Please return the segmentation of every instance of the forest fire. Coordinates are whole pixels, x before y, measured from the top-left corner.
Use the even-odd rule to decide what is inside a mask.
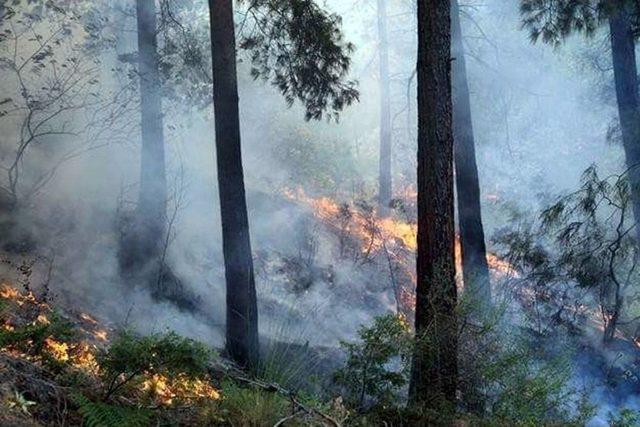
[[[396,303],[396,309],[406,315],[412,315],[415,304],[415,288],[416,282],[415,253],[417,249],[417,224],[394,216],[380,217],[373,206],[363,203],[340,203],[328,197],[311,197],[301,188],[294,190],[287,189],[283,193],[286,198],[309,207],[315,217],[342,240],[346,234],[361,252],[354,254],[354,258],[366,261],[379,256],[380,263],[388,268]],[[506,261],[491,253],[486,253],[491,275],[497,279],[517,276],[515,269]],[[456,270],[460,273],[462,266],[462,254],[460,238],[456,236],[455,248]],[[410,205],[415,197],[415,191],[405,190],[409,198],[404,205]],[[456,278],[460,289],[464,288],[462,274],[458,273]]]
[[[108,332],[105,330],[100,329],[95,331],[94,330],[93,334],[95,338],[103,342],[107,342],[108,340]]]
[[[342,205],[329,197],[322,197],[314,198],[306,195],[303,189],[299,188],[295,190],[285,190],[284,194],[288,199],[303,203],[311,207],[314,216],[322,221],[330,227],[336,229],[341,222],[346,223],[344,227],[346,232],[360,240],[363,252],[380,251],[399,244],[413,253],[417,250],[417,224],[410,222],[390,217],[379,217],[375,210],[369,211],[364,211],[348,204]],[[498,277],[517,274],[514,268],[506,261],[491,253],[487,253],[487,262],[493,274]],[[458,270],[461,266],[461,245],[459,236],[456,236],[456,242],[455,253]],[[348,221],[340,217],[345,217],[345,206],[349,208],[349,216]]]
[[[190,379],[183,375],[172,378],[159,374],[153,374],[143,381],[141,388],[143,392],[148,394],[158,405],[171,406],[177,399],[187,402],[202,399],[216,400],[220,399],[220,392],[209,383],[198,379]]]
[[[30,292],[23,293],[7,284],[1,290],[0,297],[14,306],[4,313],[2,329],[9,335],[3,337],[0,354],[45,368],[53,363],[59,368],[64,366],[72,370],[80,371],[96,379],[100,378],[104,369],[100,365],[98,355],[109,341],[108,331],[93,317],[86,313],[80,313],[74,318],[67,318],[61,323],[58,315],[47,305],[40,301]],[[173,377],[151,372],[142,372],[139,390],[140,396],[149,399],[159,406],[170,406],[178,402],[187,404],[199,401],[220,399],[220,393],[207,378],[192,378],[182,373]],[[60,335],[59,330],[64,327],[72,328]]]
[[[48,336],[44,341],[46,351],[55,359],[60,362],[67,362],[69,359],[69,345],[66,343],[60,342]]]
[[[44,335],[41,342],[42,354],[60,363],[67,363],[74,368],[82,370],[88,373],[95,373],[99,370],[95,355],[99,348],[87,341],[94,337],[99,340],[103,337],[106,343],[107,331],[100,329],[89,331],[82,330],[87,333],[86,339],[82,339],[71,341],[64,341],[54,336],[55,328],[60,327],[59,319],[47,303],[40,301],[31,291],[22,293],[8,284],[4,284],[0,291],[0,298],[14,305],[14,309],[5,311],[2,321],[2,330],[16,335],[8,335],[1,350],[14,357],[26,360],[37,362],[38,358],[33,352],[41,346],[36,343],[40,334]],[[34,336],[21,343],[15,342],[20,336],[30,334]],[[78,317],[83,320],[87,320],[88,315],[82,314]],[[98,322],[94,320],[96,327]]]

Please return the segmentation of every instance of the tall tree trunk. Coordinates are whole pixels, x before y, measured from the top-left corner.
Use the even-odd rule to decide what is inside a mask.
[[[391,126],[390,95],[389,58],[387,20],[386,0],[377,0],[378,29],[379,41],[379,73],[380,95],[380,137],[379,170],[379,212],[384,215],[388,213],[392,195],[391,158],[392,133]]]
[[[235,37],[232,0],[209,0],[213,73],[213,90],[218,181],[222,224],[223,246],[226,280],[226,302],[227,306],[226,323],[226,351],[239,364],[246,367],[255,367],[259,359],[258,334],[258,319],[256,295],[242,163],[237,82]]]
[[[139,196],[133,233],[125,240],[124,257],[124,269],[126,273],[138,275],[141,279],[149,281],[148,285],[153,285],[165,232],[167,191],[166,182],[161,83],[159,72],[159,58],[157,47],[156,0],[136,0],[137,12],[138,72],[140,81],[141,117],[141,128],[142,142]]]
[[[437,405],[441,399],[455,403],[457,383],[457,328],[456,313],[457,294],[455,278],[454,242],[453,145],[451,85],[450,0],[418,0],[418,178],[418,234],[417,275],[415,325],[417,342],[413,360],[409,394],[410,401],[415,404]]]
[[[486,249],[481,212],[480,192],[470,100],[460,20],[458,0],[452,0],[452,58],[453,125],[458,217],[460,233],[463,275],[465,287],[465,292],[471,292],[479,305],[486,307],[490,306],[491,294],[489,271],[486,256]]]
[[[629,13],[623,5],[612,13],[609,19],[613,65],[619,117],[622,133],[622,137],[631,191],[631,199],[636,225],[640,220],[640,114],[638,94],[638,83],[634,36],[632,32]],[[636,236],[640,245],[640,227],[636,226]]]

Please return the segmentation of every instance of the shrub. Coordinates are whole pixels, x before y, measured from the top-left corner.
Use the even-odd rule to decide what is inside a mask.
[[[57,341],[67,342],[71,340],[75,337],[74,325],[54,311],[47,322],[38,322],[18,327],[12,330],[4,329],[0,330],[0,348],[10,346],[15,346],[24,351],[33,354],[40,354],[47,338],[51,338]]]
[[[107,385],[106,396],[107,398],[131,381],[144,374],[149,375],[158,374],[170,376],[181,374],[189,378],[194,378],[205,375],[213,353],[203,344],[187,338],[182,337],[172,332],[165,334],[155,334],[147,336],[138,336],[126,330],[116,337],[109,349],[98,357],[103,379]]]
[[[409,371],[409,364],[412,345],[411,332],[405,320],[397,315],[386,315],[376,318],[371,327],[362,327],[359,331],[360,342],[356,343],[341,342],[342,347],[347,351],[347,360],[345,366],[338,370],[334,376],[335,381],[344,388],[348,402],[362,409],[368,401],[374,405],[390,404],[394,402],[400,389],[407,383]]]

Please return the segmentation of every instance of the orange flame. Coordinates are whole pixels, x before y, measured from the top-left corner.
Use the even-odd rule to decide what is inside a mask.
[[[67,362],[69,359],[69,344],[57,341],[51,337],[47,337],[44,342],[46,351],[55,359],[60,362]]]
[[[183,375],[180,375],[174,378],[169,378],[160,374],[153,374],[144,380],[142,384],[142,391],[147,393],[158,403],[166,406],[174,404],[174,400],[191,401],[202,399],[216,400],[220,399],[220,393],[208,382],[198,379],[190,379]]]
[[[406,248],[411,254],[417,250],[417,224],[390,217],[379,218],[375,211],[368,214],[357,209],[350,209],[350,216],[346,230],[349,234],[359,240],[363,252],[372,253],[382,250],[389,252],[390,247],[396,253],[392,255],[415,286],[416,280],[415,269],[409,265],[410,255],[403,251],[395,251],[395,249]],[[341,205],[333,199],[326,197],[313,198],[305,194],[301,187],[296,190],[285,189],[283,193],[286,198],[300,202],[309,206],[315,217],[322,221],[330,227],[337,228],[341,221]],[[493,277],[517,276],[515,269],[506,261],[491,253],[487,253],[487,261]],[[398,297],[404,307],[413,307],[415,300],[414,289],[401,288]],[[459,236],[456,236],[455,253],[457,271],[461,271],[462,263],[461,245]],[[407,188],[403,196],[410,200],[415,199],[416,195],[415,189]],[[459,284],[462,288],[462,278],[458,277]]]

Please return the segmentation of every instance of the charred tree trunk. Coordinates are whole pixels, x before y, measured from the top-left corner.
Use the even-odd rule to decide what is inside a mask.
[[[453,150],[451,83],[450,0],[418,0],[418,7],[418,193],[418,237],[416,302],[415,325],[417,342],[413,360],[409,394],[410,401],[414,404],[425,404],[433,407],[443,402],[455,403],[457,383],[457,326],[456,315],[457,293],[455,279],[454,240]]]
[[[475,150],[475,145],[468,84],[460,20],[458,0],[452,0],[452,58],[453,124],[458,217],[460,233],[462,260],[463,278],[466,292],[470,292],[480,305],[486,307],[490,306],[491,296],[489,270],[486,257],[486,247],[481,212],[480,190]]]
[[[640,220],[640,108],[638,96],[638,75],[635,51],[635,39],[631,28],[630,15],[624,6],[619,6],[609,18],[613,65],[619,117],[631,193],[631,201],[636,225]],[[636,237],[640,245],[640,227],[636,226]]]
[[[388,40],[386,0],[377,0],[379,46],[379,73],[380,95],[380,137],[379,170],[379,210],[382,215],[387,215],[392,196],[391,157],[392,133],[391,124],[390,97],[389,56]]]
[[[258,334],[258,319],[256,294],[242,164],[236,62],[235,37],[232,0],[209,0],[212,45],[213,87],[218,182],[222,224],[223,246],[226,280],[226,351],[239,364],[246,367],[255,367],[259,359]]]
[[[160,260],[162,244],[164,240],[166,215],[166,201],[167,197],[161,88],[159,69],[159,58],[157,47],[156,0],[137,0],[136,5],[137,18],[138,70],[140,85],[141,134],[142,138],[140,182],[137,208],[131,228],[124,233],[120,257],[120,266],[125,277],[143,281],[150,287],[154,287]]]
[[[142,221],[147,224],[145,232],[149,234],[143,237],[143,249],[147,249],[151,255],[156,255],[164,236],[166,215],[166,201],[167,195],[166,182],[161,85],[159,71],[159,56],[157,51],[156,22],[156,13],[155,0],[137,0],[138,41],[141,106],[142,121],[141,123],[142,139],[140,192],[138,206],[138,214]]]

